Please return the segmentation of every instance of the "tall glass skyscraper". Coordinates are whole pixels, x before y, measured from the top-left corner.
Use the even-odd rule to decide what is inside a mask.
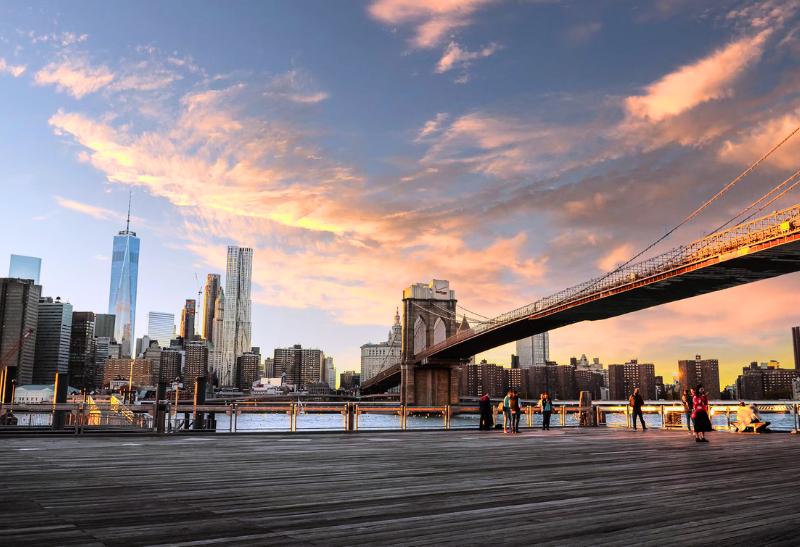
[[[114,334],[116,341],[120,344],[122,357],[130,357],[135,333],[135,319],[140,241],[135,232],[130,231],[130,201],[125,231],[121,231],[114,238],[113,244],[112,263],[108,313],[116,315]]]
[[[156,339],[161,347],[166,348],[170,347],[170,341],[174,338],[175,332],[175,317],[173,313],[159,312],[149,312],[148,317],[148,330],[147,334],[151,341]]]
[[[36,285],[40,284],[41,258],[26,256],[12,254],[10,259],[9,278],[29,279],[33,280]]]
[[[238,357],[251,350],[251,284],[253,249],[234,246],[228,246],[226,280],[224,295],[224,309],[222,363],[218,376],[220,386],[235,386],[237,382],[237,376],[236,365]]]
[[[519,358],[520,368],[529,368],[535,366],[545,366],[549,358],[549,332],[545,332],[520,340],[516,341],[516,351]]]

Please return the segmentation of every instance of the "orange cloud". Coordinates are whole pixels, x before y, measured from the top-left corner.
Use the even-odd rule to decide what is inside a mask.
[[[625,108],[632,117],[657,122],[689,110],[700,104],[717,99],[729,97],[733,94],[732,86],[745,70],[761,57],[766,40],[771,34],[771,30],[765,30],[751,37],[746,37],[733,42],[694,63],[682,67],[646,87],[646,94],[625,98]]]
[[[460,66],[465,66],[475,60],[488,57],[494,54],[500,47],[496,44],[492,43],[485,47],[477,51],[468,51],[452,40],[447,47],[443,55],[437,64],[436,69],[436,73],[444,73]]]
[[[455,29],[469,25],[472,21],[472,14],[494,0],[375,0],[368,8],[370,14],[377,20],[390,25],[410,24],[415,26],[415,35],[411,43],[416,47],[421,48],[431,48],[439,44]]]
[[[93,93],[110,84],[114,79],[114,75],[109,68],[103,65],[93,66],[83,57],[68,57],[56,62],[52,62],[41,69],[34,75],[34,80],[37,85],[55,85],[58,90],[66,92],[79,99],[88,94]]]
[[[630,258],[633,254],[634,249],[633,245],[626,243],[613,248],[609,253],[599,259],[596,264],[599,269],[605,272],[610,271]]]
[[[749,164],[756,158],[771,149],[800,125],[800,110],[791,112],[768,119],[742,134],[726,141],[721,145],[718,154],[719,159],[726,162],[744,165]],[[800,135],[796,135],[780,149],[769,159],[769,163],[785,169],[797,169],[800,152]]]

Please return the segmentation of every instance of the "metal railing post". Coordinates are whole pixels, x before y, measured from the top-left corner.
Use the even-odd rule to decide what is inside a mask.
[[[528,417],[527,421],[528,423],[528,427],[531,428],[533,427],[533,412],[534,412],[532,403],[531,405],[530,403],[528,406]]]
[[[729,431],[731,427],[730,412],[730,407],[727,407],[726,410],[726,416],[727,428]]]
[[[238,420],[238,406],[237,402],[232,404],[233,408],[232,414],[233,428],[233,432],[237,432]]]
[[[354,414],[353,413],[354,419],[354,431],[358,433],[359,423],[359,416],[360,412],[359,405],[357,402],[355,406],[356,406]]]
[[[566,405],[562,404],[561,407],[561,425],[562,427],[566,426]]]
[[[798,422],[798,405],[796,402],[793,406],[794,415],[795,427],[795,432],[797,432],[800,425]]]
[[[450,405],[445,405],[444,410],[444,420],[445,430],[450,430]]]
[[[667,429],[665,417],[665,409],[663,404],[661,404],[660,407],[661,425],[661,429],[665,430]]]
[[[401,404],[401,427],[402,431],[406,431],[407,429],[407,413],[406,406],[405,404]]]
[[[233,429],[234,411],[235,413],[234,405],[232,402],[229,406],[228,404],[230,414],[229,421],[229,433],[233,433]]]
[[[626,404],[625,409],[626,421],[626,425],[629,429],[631,426],[631,417],[630,406]]]

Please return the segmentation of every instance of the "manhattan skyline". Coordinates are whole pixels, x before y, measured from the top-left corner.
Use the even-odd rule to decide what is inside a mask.
[[[140,337],[150,311],[176,312],[198,291],[194,276],[225,272],[227,245],[253,247],[252,345],[270,348],[300,344],[334,354],[339,370],[358,369],[360,344],[381,341],[404,286],[433,278],[448,279],[465,307],[491,317],[612,269],[664,232],[800,123],[796,58],[800,49],[797,6],[791,2],[625,2],[603,6],[567,3],[467,1],[460,4],[404,0],[378,0],[364,3],[240,4],[235,14],[215,3],[157,5],[85,3],[83,9],[67,10],[54,3],[0,6],[0,145],[5,151],[0,177],[9,195],[1,209],[16,237],[0,240],[0,253],[41,257],[44,295],[68,299],[78,311],[107,309],[111,238],[123,228],[128,192],[133,190],[133,227],[142,241],[136,320]],[[550,331],[551,358],[563,364],[573,355],[599,356],[605,365],[639,358],[666,375],[698,353],[719,359],[723,384],[750,362],[776,359],[791,368],[791,327],[799,323],[800,279],[791,275],[599,322]],[[798,139],[728,196],[656,250],[663,250],[698,238],[796,168]],[[508,365],[513,344],[488,352],[487,360]],[[774,208],[798,201],[794,193]]]

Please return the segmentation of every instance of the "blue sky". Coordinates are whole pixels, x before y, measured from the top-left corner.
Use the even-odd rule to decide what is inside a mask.
[[[67,298],[79,309],[106,311],[112,237],[123,225],[128,190],[133,190],[134,228],[142,238],[137,326],[142,335],[148,311],[178,311],[184,299],[197,296],[196,276],[223,271],[226,244],[255,247],[253,342],[266,350],[295,343],[319,347],[335,357],[339,370],[358,368],[359,344],[384,339],[404,286],[436,277],[450,279],[462,305],[485,315],[498,314],[608,270],[663,233],[800,123],[798,6],[794,1],[712,2],[695,1],[606,2],[455,0],[375,0],[368,2],[41,2],[0,5],[0,183],[3,187],[1,257],[14,253],[42,256],[44,293]],[[584,352],[608,364],[638,357],[669,377],[678,359],[698,353],[721,358],[724,381],[748,361],[775,358],[790,366],[789,327],[799,322],[796,275],[605,321],[562,329],[551,334],[551,353],[561,362]],[[689,242],[793,171],[800,144],[793,141],[736,190],[660,248]],[[487,358],[507,364],[512,347],[489,351]],[[776,206],[797,202],[792,194]]]

